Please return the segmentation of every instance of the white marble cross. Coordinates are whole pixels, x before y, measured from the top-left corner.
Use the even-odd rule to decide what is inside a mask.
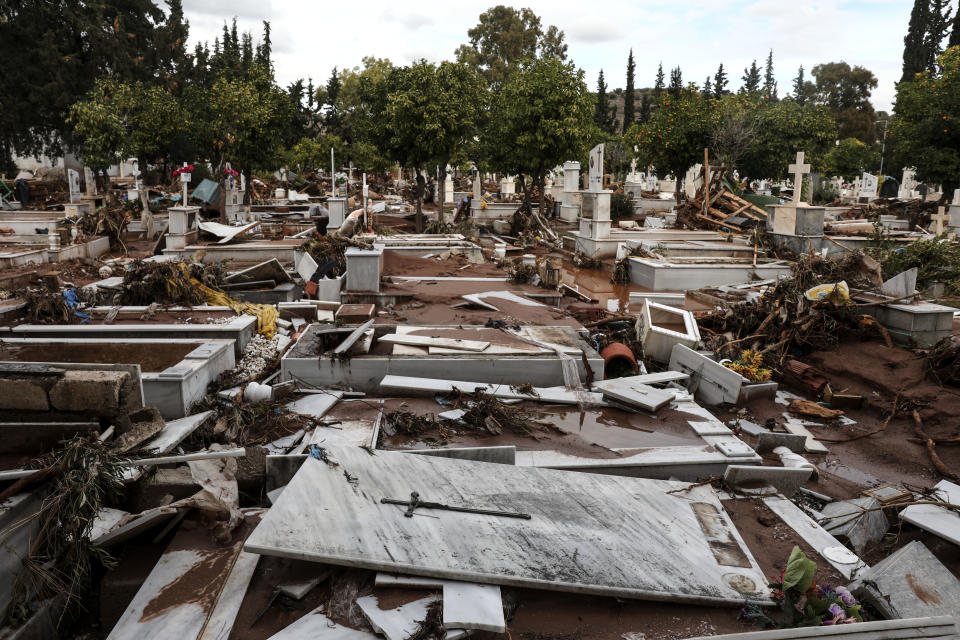
[[[944,223],[951,219],[946,214],[946,210],[944,206],[939,207],[936,215],[931,216],[931,220],[936,223],[935,230],[935,234],[938,236],[943,235],[944,231]]]
[[[793,181],[794,183],[793,204],[796,205],[800,203],[802,190],[803,179],[804,175],[810,173],[811,169],[811,164],[804,164],[804,159],[805,153],[801,151],[796,154],[796,163],[788,166],[788,172],[794,175]]]
[[[186,207],[188,204],[188,185],[191,180],[191,174],[185,171],[180,174],[180,178],[182,186],[182,197],[181,206]],[[184,161],[183,166],[185,168],[190,165]]]

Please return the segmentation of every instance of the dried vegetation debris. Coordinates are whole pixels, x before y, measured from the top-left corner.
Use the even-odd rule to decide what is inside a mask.
[[[201,305],[206,301],[203,291],[191,282],[191,277],[215,290],[222,281],[225,271],[222,264],[207,265],[197,262],[150,262],[136,260],[124,271],[122,289],[119,295],[119,305],[144,306],[153,304],[190,306]]]
[[[836,260],[827,260],[815,255],[802,255],[792,267],[792,276],[781,280],[766,290],[760,298],[706,314],[699,321],[700,329],[712,336],[706,341],[727,358],[747,348],[761,355],[768,366],[781,368],[789,355],[828,347],[844,339],[878,335],[888,341],[889,337],[875,319],[864,315],[856,305],[836,295],[812,302],[804,295],[807,290],[818,285],[846,282],[850,285],[873,286],[875,275],[871,261],[860,254],[852,254]],[[738,349],[730,351],[735,344]]]

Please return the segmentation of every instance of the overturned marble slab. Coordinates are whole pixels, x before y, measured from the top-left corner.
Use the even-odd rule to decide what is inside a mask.
[[[339,391],[325,391],[318,393],[310,393],[299,399],[288,403],[284,406],[286,410],[292,412],[310,416],[317,419],[321,418],[335,405],[343,398],[343,392]]]
[[[957,614],[960,610],[960,581],[920,542],[914,541],[895,552],[875,565],[861,576],[857,585],[853,590],[858,599],[874,607],[886,618],[900,618]]]
[[[684,483],[500,465],[391,452],[370,453],[357,448],[329,447],[328,454],[337,466],[308,458],[246,543],[246,551],[351,567],[464,581],[633,598],[740,606],[745,599],[767,605],[764,577],[711,488]],[[531,514],[528,519],[424,509],[407,518],[404,507],[381,503],[382,497],[406,500],[416,490],[423,501]]]
[[[804,640],[818,638],[840,638],[854,640],[960,640],[960,632],[956,619],[950,616],[869,622],[831,626],[810,627],[738,633],[719,636],[699,637],[690,640]]]
[[[416,633],[422,621],[427,618],[429,605],[434,602],[435,598],[430,597],[417,600],[389,610],[380,609],[376,596],[364,596],[356,600],[357,605],[370,625],[378,633],[384,636],[388,640],[406,640]],[[468,635],[464,630],[454,629],[446,629],[445,640],[458,640]]]
[[[442,589],[443,607],[443,623],[446,628],[459,628],[504,633],[506,627],[501,593],[499,585],[482,584],[447,580],[418,576],[408,576],[378,573],[375,580],[376,586],[391,587],[401,587],[421,589]]]
[[[960,546],[960,513],[934,505],[912,505],[903,510],[900,514],[901,519],[932,533],[955,544]],[[939,496],[953,505],[960,505],[960,486],[943,479],[935,487]]]
[[[159,507],[137,515],[133,515],[113,509],[102,509],[95,518],[90,538],[93,545],[99,547],[109,547],[130,539],[173,518],[178,512],[177,508]]]
[[[353,629],[336,623],[327,617],[324,612],[327,605],[325,603],[309,612],[290,625],[268,638],[268,640],[379,640],[378,636],[367,631]]]
[[[142,452],[154,454],[164,454],[169,453],[209,418],[214,415],[214,411],[205,411],[197,414],[174,420],[167,421],[162,431],[140,448]]]
[[[862,497],[850,500],[833,502],[826,505],[822,511],[821,523],[827,531],[837,538],[842,540],[846,539],[858,554],[862,554],[868,542],[881,540],[891,526],[878,501],[871,497]]]

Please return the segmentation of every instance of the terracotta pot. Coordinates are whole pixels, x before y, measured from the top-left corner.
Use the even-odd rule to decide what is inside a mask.
[[[610,344],[602,350],[600,354],[604,361],[605,365],[604,370],[606,378],[612,370],[619,368],[628,367],[635,373],[638,373],[639,369],[634,355],[629,347],[622,343],[617,342]]]

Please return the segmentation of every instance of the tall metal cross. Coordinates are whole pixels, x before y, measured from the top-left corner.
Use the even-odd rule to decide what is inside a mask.
[[[788,166],[788,172],[793,174],[794,190],[792,202],[795,205],[799,204],[801,200],[802,187],[804,175],[810,173],[811,169],[811,164],[804,164],[804,151],[799,151],[796,156],[796,163]]]

